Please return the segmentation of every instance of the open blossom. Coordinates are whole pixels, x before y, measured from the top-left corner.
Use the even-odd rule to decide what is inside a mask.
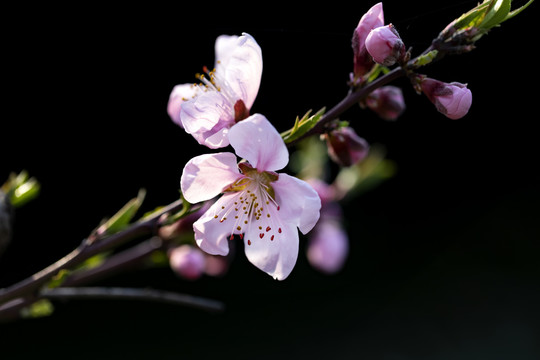
[[[375,5],[364,14],[360,20],[353,34],[352,44],[354,55],[354,77],[359,78],[369,72],[375,63],[374,62],[372,57],[368,52],[366,48],[365,42],[368,35],[372,30],[384,25],[384,18],[382,2]]]
[[[472,94],[465,84],[456,82],[448,83],[433,79],[423,76],[419,76],[420,87],[422,91],[435,106],[439,112],[451,119],[458,119],[466,115],[468,112],[472,103]]]
[[[315,190],[307,183],[284,173],[275,173],[287,165],[289,157],[288,151],[280,135],[265,117],[259,114],[254,114],[231,128],[229,132],[229,140],[237,155],[247,161],[238,163],[235,154],[226,152],[198,156],[192,159],[186,164],[181,179],[181,189],[186,200],[193,203],[209,200],[220,194],[224,194],[193,225],[196,241],[202,250],[212,255],[226,255],[229,250],[228,241],[238,234],[243,240],[246,256],[250,262],[276,279],[283,280],[290,274],[297,260],[299,245],[298,229],[305,234],[311,230],[319,219],[321,201]]]
[[[170,94],[167,111],[172,120],[190,134],[201,144],[213,149],[227,146],[229,143],[227,135],[230,127],[239,121],[247,118],[259,90],[262,72],[262,55],[260,47],[252,36],[244,33],[241,37],[223,35],[218,37],[215,44],[216,61],[215,68],[211,71],[204,68],[206,74],[197,74],[200,84],[186,84],[176,85]]]

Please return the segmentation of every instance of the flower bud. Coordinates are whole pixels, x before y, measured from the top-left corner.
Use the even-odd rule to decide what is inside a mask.
[[[363,15],[359,22],[357,27],[353,33],[352,44],[354,56],[354,77],[359,78],[371,70],[374,64],[373,60],[367,51],[365,45],[365,41],[371,30],[384,25],[384,17],[382,5],[382,1],[373,6],[367,13]]]
[[[328,149],[328,153],[331,159],[342,166],[350,166],[364,159],[368,153],[369,149],[369,146],[366,140],[358,136],[352,128],[348,127],[342,127],[332,131],[326,135],[326,140]]]
[[[458,119],[466,115],[468,112],[472,102],[472,93],[467,87],[467,85],[456,82],[448,83],[443,82],[420,75],[419,79],[420,89],[436,107],[438,111],[451,119]]]
[[[405,46],[394,26],[391,23],[390,25],[379,27],[372,30],[368,35],[365,42],[366,49],[373,58],[374,61],[385,66],[391,66],[393,65],[404,57],[406,52]]]
[[[339,222],[328,220],[323,220],[317,224],[309,241],[307,252],[307,257],[310,264],[318,270],[328,274],[332,274],[338,272],[343,266],[347,257],[349,249],[349,243],[348,236]]]
[[[402,91],[400,88],[393,86],[384,86],[375,90],[370,94],[368,96],[365,102],[368,108],[372,110],[385,120],[394,121],[401,115],[406,108]]]
[[[202,252],[198,249],[189,245],[182,245],[173,249],[169,253],[169,264],[174,272],[183,278],[190,280],[196,280],[202,275],[205,269],[205,258]]]

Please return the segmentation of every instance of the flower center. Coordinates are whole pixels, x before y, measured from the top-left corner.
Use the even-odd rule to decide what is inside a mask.
[[[214,216],[215,221],[231,223],[231,233],[230,238],[232,239],[234,234],[238,234],[242,238],[244,233],[252,234],[257,233],[259,239],[267,238],[272,242],[282,231],[281,226],[276,215],[280,208],[275,199],[275,194],[271,184],[278,179],[279,175],[276,173],[266,171],[260,172],[246,163],[240,163],[238,166],[244,176],[230,185],[224,191],[224,196],[228,198]],[[247,244],[251,245],[252,239],[248,239]]]
[[[198,73],[194,76],[202,82],[199,84],[193,84],[193,87],[196,87],[197,91],[193,97],[196,97],[199,91],[207,92],[212,91],[218,92],[225,100],[228,105],[226,111],[234,117],[234,121],[238,122],[249,117],[249,110],[246,106],[243,100],[238,97],[228,84],[226,80],[219,74],[222,73],[215,68],[210,72],[205,65],[203,68],[203,73]],[[218,66],[220,63],[218,60]]]

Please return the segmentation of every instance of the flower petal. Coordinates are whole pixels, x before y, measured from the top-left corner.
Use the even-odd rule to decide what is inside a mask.
[[[238,197],[233,193],[224,195],[220,198],[202,215],[200,219],[193,224],[193,228],[195,233],[195,239],[200,248],[207,253],[213,255],[227,255],[229,251],[228,239],[230,238],[231,232],[231,228],[230,224],[224,221],[219,221],[223,218],[216,218],[215,216],[220,213],[223,207],[229,207],[229,203]]]
[[[225,187],[232,183],[242,176],[238,171],[237,160],[236,156],[231,153],[217,153],[215,154],[207,154],[196,157],[192,159],[185,165],[181,178],[181,188],[183,195],[188,202],[195,203],[211,199],[221,193]]]
[[[226,65],[231,57],[232,54],[237,46],[237,42],[239,37],[235,35],[221,35],[217,37],[215,44],[215,54],[216,66],[221,65]]]
[[[321,201],[316,191],[306,182],[286,174],[280,173],[278,180],[271,184],[274,190],[277,204],[280,206],[280,216],[287,219],[295,224],[300,230],[304,234],[310,231],[315,225],[319,219],[320,215]]]
[[[201,93],[193,99],[182,104],[180,111],[180,119],[185,130],[190,134],[197,133],[210,130],[216,126],[219,122],[225,122],[234,121],[233,114],[228,114],[223,110],[228,105],[223,97],[217,92],[210,91]]]
[[[197,87],[192,84],[181,84],[175,86],[171,92],[168,103],[167,111],[172,120],[179,126],[183,127],[182,123],[180,119],[180,111],[182,103],[193,98],[197,91]]]
[[[298,231],[295,225],[291,223],[284,223],[275,219],[271,221],[262,218],[247,230],[244,236],[244,243],[246,256],[250,262],[260,269],[278,280],[283,280],[288,277],[295,265],[298,257],[299,245]]]
[[[252,166],[260,171],[273,171],[282,169],[288,164],[289,154],[285,144],[280,135],[270,122],[262,114],[255,114],[238,123],[229,130],[229,141],[238,156],[248,160]]]
[[[259,89],[263,68],[261,48],[252,36],[245,33],[236,39],[234,49],[229,48],[231,39],[227,39],[223,41],[219,52],[225,54],[226,58],[222,62],[215,67],[223,66],[225,81],[228,85],[240,99],[242,99],[248,109],[252,107]],[[219,48],[216,47],[216,53]]]

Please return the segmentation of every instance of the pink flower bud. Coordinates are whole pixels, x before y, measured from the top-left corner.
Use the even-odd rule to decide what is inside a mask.
[[[371,30],[384,25],[384,16],[381,2],[375,5],[363,15],[359,22],[357,27],[353,33],[352,44],[354,56],[354,76],[358,78],[370,71],[374,64],[373,60],[367,51],[365,45],[365,41]]]
[[[391,66],[404,57],[406,52],[404,44],[397,31],[391,23],[390,25],[379,27],[372,30],[368,35],[365,42],[366,49],[373,58],[374,61],[385,66]]]
[[[459,119],[467,114],[472,103],[472,94],[465,84],[456,82],[448,83],[443,82],[423,76],[419,77],[421,90],[436,107],[438,111],[451,119]]]
[[[326,220],[318,223],[315,228],[313,234],[309,240],[307,255],[308,260],[312,266],[321,271],[328,274],[332,274],[338,272],[343,266],[347,257],[349,249],[349,241],[346,233],[339,222]]]
[[[406,107],[405,104],[402,91],[400,88],[393,86],[384,86],[370,93],[366,100],[366,105],[383,119],[391,121],[395,120],[402,114]]]
[[[328,153],[331,159],[342,166],[350,166],[364,159],[367,155],[369,150],[369,146],[366,140],[358,136],[352,128],[348,127],[342,127],[332,131],[326,135],[326,140],[328,149]]]
[[[182,245],[169,251],[169,262],[171,267],[174,272],[183,278],[190,280],[196,280],[202,275],[205,269],[205,258],[202,252],[198,249],[189,245]]]

